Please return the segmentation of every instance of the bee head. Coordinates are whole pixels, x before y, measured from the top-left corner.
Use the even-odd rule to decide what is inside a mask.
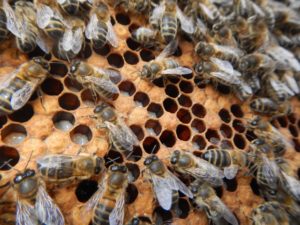
[[[144,161],[144,165],[148,166],[152,164],[153,162],[158,160],[158,157],[155,155],[151,155],[147,157]]]
[[[202,74],[204,72],[203,63],[199,62],[197,63],[195,63],[193,67],[194,70],[196,74]]]
[[[78,60],[73,60],[70,67],[70,73],[73,74],[79,69],[81,61],[77,59]]]
[[[40,65],[46,70],[48,71],[50,68],[49,62],[45,59],[42,57],[34,57],[32,60],[36,63]]]
[[[119,164],[112,164],[110,167],[110,171],[115,172],[127,173],[127,167],[123,165]]]
[[[177,164],[180,156],[180,151],[179,150],[175,150],[172,154],[171,158],[170,159],[171,164],[173,165]]]
[[[15,184],[16,184],[20,183],[23,179],[23,175],[21,174],[17,174],[14,179],[15,180],[13,180]]]
[[[141,74],[140,73],[141,78],[145,79],[146,78],[151,77],[151,70],[149,66],[148,65],[144,65],[142,69]]]

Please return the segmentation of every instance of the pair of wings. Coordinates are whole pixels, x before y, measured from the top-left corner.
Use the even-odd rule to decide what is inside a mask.
[[[34,206],[23,200],[18,200],[16,210],[16,225],[38,225],[40,221],[42,224],[52,225],[64,225],[64,218],[60,210],[57,205],[56,205],[48,194],[43,185],[40,185],[36,197],[36,202]]]
[[[287,186],[288,191],[292,194],[296,201],[300,201],[300,181],[298,180],[294,177],[289,175],[283,171],[281,171],[282,176],[282,179],[284,179],[283,183],[284,182],[285,182]]]
[[[136,136],[130,128],[120,119],[118,119],[118,124],[114,124],[110,122],[106,121],[104,122],[107,128],[113,137],[118,140],[118,143],[125,149],[129,151],[132,151],[134,146],[139,144],[139,142]]]
[[[6,25],[8,30],[12,33],[17,37],[21,39],[25,38],[24,37],[28,32],[28,27],[30,27],[29,23],[30,23],[26,17],[26,15],[24,15],[17,17],[14,11],[7,1],[8,0],[4,0],[3,3],[4,10],[6,15],[7,21]],[[51,49],[51,48],[50,44],[46,41],[45,36],[36,26],[37,30],[36,39],[36,43],[44,52],[49,53]],[[31,8],[35,8],[33,4],[29,2],[26,3],[28,4],[32,4]],[[29,15],[32,16],[38,16],[36,15]]]
[[[98,26],[99,24],[99,20],[96,14],[92,14],[90,18],[90,20],[86,28],[85,33],[86,38],[90,40],[95,39],[99,38],[98,37],[99,31],[100,33],[102,29]],[[107,32],[106,37],[109,42],[113,47],[117,48],[119,44],[118,43],[118,39],[116,34],[111,23],[110,19],[107,20],[105,24],[107,25]]]
[[[193,22],[190,18],[186,17],[179,7],[176,4],[176,16],[179,20],[181,25],[181,29],[187,33],[192,34],[193,34],[194,30],[194,26]],[[163,0],[157,7],[155,7],[150,17],[150,21],[156,21],[155,24],[159,24],[158,21],[160,21],[165,11],[165,5]]]
[[[218,50],[216,51],[222,52],[226,54],[230,54],[233,55],[238,58],[242,56],[243,54],[243,53],[240,49],[233,47],[224,45],[220,45],[213,43],[208,43],[211,45],[216,49]]]
[[[124,187],[124,189],[117,197],[116,202],[114,208],[110,214],[109,217],[109,224],[112,225],[123,225],[124,217],[124,211],[125,199],[126,187]],[[101,184],[98,185],[98,189],[91,198],[86,204],[84,208],[83,213],[94,211],[97,204],[101,199],[105,191],[105,184],[107,181],[107,179],[103,179],[101,183]]]
[[[152,182],[154,192],[157,200],[162,208],[166,210],[170,210],[172,205],[172,195],[173,191],[179,191],[186,195],[188,197],[193,199],[193,195],[187,186],[173,174],[167,169],[164,175],[165,176],[159,176],[154,174],[149,171],[150,175],[150,178]]]

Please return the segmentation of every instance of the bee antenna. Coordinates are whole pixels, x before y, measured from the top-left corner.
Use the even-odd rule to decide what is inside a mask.
[[[17,169],[10,165],[10,162],[14,159],[10,159],[6,161],[1,165],[0,169],[4,167],[4,166],[8,166],[9,168],[14,170],[18,172],[19,173],[23,173],[21,171]]]
[[[109,158],[108,157],[109,161],[104,164],[108,164],[114,162],[119,159],[120,159],[120,156],[117,157],[113,159]]]
[[[151,152],[152,155],[155,150],[155,148],[159,145],[155,144],[152,149]]]
[[[30,161],[33,154],[33,150],[32,150],[29,157],[27,162],[24,168],[24,172],[25,171]]]

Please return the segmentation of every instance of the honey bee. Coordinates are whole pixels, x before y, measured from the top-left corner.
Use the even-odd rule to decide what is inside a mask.
[[[118,225],[123,225],[124,215],[124,211],[125,197],[126,189],[128,185],[128,171],[126,166],[119,164],[112,164],[108,169],[107,173],[105,177],[99,186],[99,188],[97,191],[87,203],[85,208],[88,212],[92,212],[92,224],[95,225],[109,224]]]
[[[70,182],[76,179],[81,179],[79,180],[88,179],[94,175],[96,176],[100,174],[104,171],[104,162],[102,158],[96,156],[78,155],[73,156],[73,155],[51,154],[37,159],[37,169],[39,174],[41,178],[48,182],[61,183]]]
[[[8,76],[4,79],[5,81],[1,84],[0,89],[0,114],[2,115],[9,114],[23,107],[28,101],[33,93],[36,89],[44,80],[48,76],[49,65],[48,61],[41,57],[36,57],[31,60],[23,64],[16,70],[12,74],[8,74]]]
[[[16,36],[16,41],[18,49],[25,53],[32,52],[36,48],[37,44],[44,52],[49,53],[51,47],[50,47],[49,43],[45,41],[43,35],[39,30],[36,24],[36,12],[33,4],[34,3],[22,0],[16,2],[14,6],[15,6],[14,11],[7,1],[9,0],[3,0],[3,7],[6,14],[7,22],[6,24],[9,31]]]
[[[97,49],[101,48],[108,42],[114,47],[118,47],[118,39],[112,26],[110,18],[110,14],[108,6],[102,1],[94,1],[94,6],[91,12],[90,20],[87,26],[85,31],[85,35],[87,39],[91,40],[92,43],[94,48]]]
[[[286,225],[290,224],[288,215],[285,210],[279,202],[274,201],[270,201],[261,204],[254,209],[253,210],[250,218],[252,221],[252,225]]]
[[[59,5],[63,11],[69,15],[73,15],[71,16],[77,15],[81,13],[83,13],[91,9],[92,7],[92,0],[56,0],[56,1]]]
[[[222,22],[216,23],[212,26],[213,35],[213,39],[220,45],[230,46],[234,48],[238,48],[238,44],[229,26],[223,21]]]
[[[178,190],[190,198],[193,197],[192,193],[188,188],[182,181],[169,171],[162,161],[155,155],[150,155],[144,160],[144,164],[146,167],[146,176],[150,181],[152,185],[156,199],[161,207],[166,210],[175,209],[176,215],[180,214],[180,210],[178,207],[178,203],[179,197]]]
[[[113,107],[106,103],[102,102],[102,103],[96,106],[94,110],[94,114],[95,118],[105,124],[99,126],[101,127],[105,126],[104,127],[108,129],[108,134],[110,142],[114,150],[116,150],[121,153],[127,154],[133,151],[134,145],[138,145],[140,143],[139,142],[136,136],[132,131],[124,122],[117,113]]]
[[[209,183],[214,186],[222,186],[223,182],[222,177],[223,179],[224,175],[222,171],[218,168],[204,160],[200,158],[198,158],[188,152],[181,151],[179,150],[175,150],[172,154],[170,160],[171,163],[176,172],[178,172],[182,174],[187,174],[193,176],[193,177],[203,181],[207,181]]]
[[[175,40],[176,38],[177,33],[179,24],[178,23],[177,18],[180,22],[180,26],[183,31],[189,34],[193,34],[194,30],[193,23],[191,19],[187,18],[181,10],[177,5],[177,0],[164,0],[156,7],[154,9],[149,19],[151,24],[154,29],[159,29],[162,37],[163,41],[167,44]]]
[[[115,97],[119,92],[118,88],[117,87],[110,79],[112,77],[119,77],[120,75],[118,72],[93,66],[85,62],[78,60],[74,60],[71,64],[70,68],[71,78],[75,78],[74,79],[85,87],[91,89],[95,99],[97,98],[97,94],[102,97],[106,99],[111,99]]]
[[[282,156],[285,152],[286,150],[285,145],[281,145],[279,142],[276,146],[274,145],[272,146],[269,144],[263,139],[261,139],[257,138],[252,141],[251,140],[250,147],[254,152],[258,151],[263,153],[267,155],[271,155],[271,157],[278,157]]]
[[[165,58],[168,56],[175,52],[175,51],[177,47],[177,42],[170,42],[159,55],[157,58],[144,65],[141,72],[139,74],[142,79],[146,79],[150,81],[152,81],[157,78],[158,78],[163,75],[183,75],[192,73],[191,69],[180,66],[178,62],[173,59],[169,58]]]
[[[0,4],[0,41],[7,39],[9,35],[9,30],[8,30],[6,25],[7,21],[6,13],[5,12],[5,8],[3,6],[3,1],[1,1]]]
[[[232,65],[230,62],[218,59],[211,56],[210,61],[203,61],[195,64],[194,69],[197,75],[200,75],[200,77],[204,78],[204,82],[207,83],[210,81],[215,85],[222,84],[231,87],[232,91],[236,94],[238,98],[243,101],[249,98],[254,94],[251,88],[244,80],[240,73],[236,70],[234,70]]]
[[[224,174],[227,179],[233,179],[236,175],[239,169],[239,168],[250,167],[252,166],[252,163],[247,153],[243,151],[237,150],[214,149],[209,149],[203,153],[201,157],[205,160],[214,165],[220,168],[224,169]]]
[[[212,27],[213,25],[214,24],[219,22],[223,20],[224,19],[218,8],[210,1],[208,0],[196,1],[198,0],[194,1],[197,4],[193,7],[195,7],[197,13],[202,20],[203,21],[205,22],[208,27]]]
[[[266,115],[270,115],[274,116],[271,118],[288,115],[292,112],[292,108],[290,103],[289,101],[281,102],[280,103],[273,100],[269,98],[261,97],[259,98],[257,98],[251,101],[249,105],[251,109],[255,112],[257,112]]]
[[[198,209],[203,210],[204,210],[209,220],[211,220],[213,224],[225,224],[224,222],[226,221],[231,224],[233,225],[237,225],[239,224],[235,216],[234,215],[226,205],[222,202],[220,198],[216,195],[215,190],[206,183],[202,183],[198,181],[200,180],[196,180],[190,185],[190,189],[193,194],[194,199],[193,200],[195,203]]]
[[[202,59],[205,60],[209,60],[211,56],[212,57],[218,58],[222,60],[229,61],[232,65],[237,66],[240,58],[243,54],[238,48],[234,48],[229,46],[220,45],[212,43],[202,42],[198,42],[195,47],[195,51],[198,56]]]
[[[124,8],[126,12],[130,12],[141,13],[139,14],[145,13],[149,11],[151,7],[151,0],[117,0],[115,4],[115,6],[120,5]]]
[[[149,28],[143,27],[141,27],[132,32],[132,36],[133,40],[134,40],[143,46],[143,47],[148,48],[154,47],[158,45],[157,36],[157,32]]]

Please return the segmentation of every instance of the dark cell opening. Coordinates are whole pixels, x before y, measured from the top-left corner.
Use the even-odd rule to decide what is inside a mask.
[[[173,56],[178,57],[182,55],[182,51],[179,45],[176,50],[173,55]]]
[[[126,81],[122,81],[119,85],[119,89],[122,94],[126,96],[131,96],[135,93],[136,89],[134,84],[130,81],[128,80],[124,80]]]
[[[178,207],[180,212],[179,218],[184,219],[188,217],[190,209],[190,206],[187,200],[182,198],[180,198],[178,203]]]
[[[146,128],[148,133],[151,135],[158,136],[160,133],[162,129],[162,127],[159,122],[158,120],[149,119],[145,124],[145,128]]]
[[[240,106],[241,105],[235,104],[234,103],[231,107],[231,111],[234,116],[240,118],[244,116],[244,114]]]
[[[138,24],[132,23],[128,28],[129,32],[131,33],[138,29],[140,26]]]
[[[166,98],[163,102],[163,106],[166,111],[171,113],[175,113],[176,112],[178,108],[177,104],[174,100],[170,98]]]
[[[218,187],[214,187],[215,192],[218,197],[221,198],[223,194],[223,190],[222,186]]]
[[[135,51],[136,50],[140,48],[140,44],[132,39],[133,38],[128,38],[126,41],[127,45],[130,49]]]
[[[97,49],[93,48],[94,51],[98,54],[102,56],[104,56],[108,55],[109,51],[110,53],[111,46],[109,44],[105,44],[102,48]]]
[[[223,123],[220,128],[220,132],[223,137],[227,138],[231,138],[232,136],[232,128],[228,125]]]
[[[61,82],[59,80],[51,78],[48,78],[42,83],[41,88],[42,86],[42,91],[48,95],[54,96],[58,95],[62,92],[64,87],[63,86]]]
[[[0,116],[0,130],[7,122],[7,117],[5,116]]]
[[[154,59],[155,59],[155,57],[153,53],[151,53],[153,52],[146,49],[142,49],[140,52],[140,56],[143,61],[148,62]]]
[[[110,16],[111,24],[114,26],[116,22],[115,23],[115,19],[112,17],[114,16]]]
[[[250,141],[250,142],[257,138],[255,134],[254,135],[253,131],[247,130],[245,135],[248,141]]]
[[[155,154],[159,151],[160,147],[160,145],[158,141],[153,137],[149,136],[145,138],[143,142],[143,147],[145,151],[149,154]]]
[[[157,118],[161,117],[163,114],[164,113],[162,108],[159,104],[153,103],[152,103],[148,106],[147,110],[151,116],[153,116]]]
[[[15,148],[3,145],[1,146],[0,147],[0,166],[1,164],[0,170],[10,170],[12,166],[13,168],[18,162],[20,157],[19,152]],[[10,166],[6,165],[9,163]]]
[[[170,85],[167,85],[165,89],[165,93],[169,96],[175,98],[179,95],[179,91],[177,87],[174,85],[168,84]]]
[[[97,190],[98,188],[98,182],[93,180],[82,180],[78,185],[75,191],[76,196],[78,201],[83,203],[88,201]]]
[[[193,73],[189,73],[191,74],[182,75],[183,78],[188,79],[192,79],[193,77]]]
[[[286,117],[278,117],[277,120],[279,123],[281,127],[286,128],[288,126],[288,122]]]
[[[289,125],[289,130],[292,136],[294,137],[298,137],[298,131],[296,127],[297,126],[291,125]]]
[[[117,13],[116,15],[116,19],[119,24],[125,25],[129,25],[130,23],[130,19],[128,15],[123,13]]]
[[[220,140],[220,137],[217,131],[212,129],[208,129],[205,134],[207,140],[213,144],[218,144]]]
[[[300,143],[298,139],[293,139],[294,147],[297,152],[300,152]]]
[[[177,126],[176,130],[176,134],[179,139],[184,141],[188,141],[189,140],[191,136],[191,132],[189,128],[189,127],[180,124],[180,125]]]
[[[289,123],[295,124],[297,119],[296,120],[296,115],[294,113],[290,113],[292,114],[288,115],[288,120],[291,122]]]
[[[202,118],[204,118],[206,114],[206,110],[204,106],[200,104],[197,104],[197,103],[193,105],[192,109],[192,113],[196,116]]]
[[[244,149],[246,145],[245,140],[243,136],[239,134],[235,134],[234,137],[233,141],[234,141],[235,146],[240,149]]]
[[[130,204],[134,202],[138,196],[138,190],[136,186],[132,183],[129,183],[126,189],[126,193],[125,202],[126,204]]]
[[[191,107],[192,103],[192,101],[189,96],[183,95],[183,94],[179,96],[178,99],[179,104],[184,107]]]
[[[192,118],[192,117],[189,111],[185,109],[180,109],[177,113],[177,117],[182,123],[186,123],[186,124],[190,122]]]
[[[198,88],[203,89],[206,87],[206,84],[203,79],[196,76],[194,79],[194,82],[195,84]]]
[[[134,182],[138,179],[140,175],[140,171],[139,166],[133,163],[126,163],[126,167],[128,168],[129,173],[129,177],[130,183],[133,182]]]
[[[76,144],[83,145],[87,144],[92,138],[92,132],[90,128],[88,126],[84,125],[77,125],[70,133],[70,137],[73,143],[74,142]]]
[[[169,81],[174,84],[175,84],[179,83],[180,79],[179,77],[175,76],[168,76],[167,79]]]
[[[81,49],[80,53],[79,53],[81,58],[86,59],[88,59],[92,54],[92,50],[90,44],[86,43],[84,47],[84,48]]]
[[[206,129],[206,127],[204,121],[200,119],[194,119],[191,124],[192,129],[196,132],[201,133],[205,131]]]
[[[241,120],[235,119],[234,119],[232,124],[234,129],[238,132],[241,133],[243,133],[246,129],[245,130],[245,125],[243,124]]]
[[[67,77],[64,81],[65,86],[71,91],[74,92],[78,92],[82,90],[83,88],[83,86],[75,80],[70,78],[71,77]]]
[[[131,124],[130,128],[136,136],[140,142],[144,137],[144,132],[142,128],[143,127],[141,127],[138,125],[134,125],[136,124],[132,125]]]
[[[106,168],[110,168],[108,167],[114,163],[122,163],[123,161],[123,157],[121,153],[113,150],[109,150],[107,154],[104,156],[105,164]]]
[[[224,121],[225,123],[229,123],[231,121],[231,117],[229,111],[225,109],[221,109],[219,112],[219,116],[223,122]]]
[[[61,61],[54,61],[50,63],[50,73],[54,75],[57,75],[63,77],[68,73],[68,67]]]
[[[12,121],[19,122],[25,122],[30,120],[34,113],[33,107],[29,104],[27,104],[20,109],[9,115],[8,116]]]
[[[201,150],[205,149],[206,145],[206,141],[205,141],[204,137],[203,137],[199,135],[195,135],[192,140],[193,146],[194,149],[197,150]]]
[[[148,105],[150,101],[150,100],[147,94],[143,92],[137,92],[134,97],[134,100],[137,105],[140,106],[144,107]]]
[[[230,180],[226,178],[224,178],[225,186],[226,190],[230,192],[234,192],[237,188],[238,185],[237,182],[236,178],[230,179]]]
[[[225,85],[219,84],[217,85],[217,89],[221,94],[226,95],[230,94],[231,92],[231,88]]]
[[[156,86],[160,87],[164,87],[165,86],[164,79],[163,77],[160,77],[155,79],[151,82]]]
[[[139,60],[138,56],[134,53],[130,51],[126,51],[124,54],[124,58],[126,62],[127,63],[133,65],[137,64],[139,61]]]
[[[192,93],[193,91],[193,86],[191,82],[182,80],[179,85],[181,91],[185,93]]]
[[[110,54],[107,58],[109,64],[114,67],[119,68],[123,67],[124,65],[124,61],[122,56],[116,53],[111,53],[113,54]]]
[[[167,224],[171,222],[172,220],[172,213],[169,211],[167,211],[160,207],[156,207],[153,212],[153,218],[156,218],[156,224]]]
[[[250,186],[253,193],[254,194],[258,196],[260,195],[259,186],[255,178],[253,178],[250,183]]]
[[[142,153],[142,149],[138,146],[134,146],[133,149],[132,153],[128,153],[126,159],[127,157],[127,160],[135,162],[139,161],[142,157],[143,151]]]
[[[27,136],[27,132],[24,126],[23,126],[19,124],[10,124],[1,130],[1,138],[4,143],[11,145],[16,145],[24,141],[24,140]]]
[[[97,93],[93,93],[90,89],[85,89],[87,90],[82,91],[80,95],[82,102],[83,103],[88,106],[95,106],[98,102],[100,98],[98,94]]]
[[[162,132],[162,135],[161,133],[159,140],[160,138],[161,143],[168,147],[171,147],[175,145],[176,141],[176,140],[175,136],[173,132],[168,130],[166,130]]]
[[[73,110],[77,109],[80,105],[80,102],[77,96],[71,93],[65,93],[61,96],[60,96],[58,100],[59,102],[60,107],[67,110]]]
[[[61,112],[57,112],[53,117],[52,120],[55,127],[56,128],[63,131],[69,131],[73,126],[75,122],[75,118],[74,115],[68,112],[63,111],[59,111]]]

